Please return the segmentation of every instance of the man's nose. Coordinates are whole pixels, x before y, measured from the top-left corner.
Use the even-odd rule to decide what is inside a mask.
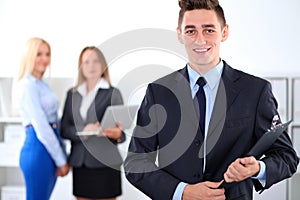
[[[195,40],[196,43],[200,45],[202,45],[206,44],[206,39],[204,35],[202,34],[204,33],[199,32],[196,37]]]

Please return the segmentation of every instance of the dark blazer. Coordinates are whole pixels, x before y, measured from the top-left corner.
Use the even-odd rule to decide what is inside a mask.
[[[230,163],[236,159],[245,156],[250,149],[263,134],[266,130],[270,128],[273,116],[277,114],[277,103],[272,93],[270,82],[234,69],[224,62],[224,66],[208,130],[207,141],[206,170],[203,174],[203,135],[198,127],[199,121],[194,102],[192,98],[187,69],[185,68],[164,77],[148,85],[147,91],[138,113],[137,125],[134,131],[129,147],[129,151],[124,164],[127,179],[136,187],[153,199],[162,200],[172,199],[174,193],[177,186],[181,181],[191,184],[207,181],[221,181]],[[296,170],[299,161],[288,135],[285,131],[267,152],[262,160],[266,163],[266,184],[263,188],[258,180],[250,178],[238,183],[234,183],[225,188],[226,199],[252,199],[253,183],[257,190],[263,190],[282,180],[291,176]]]
[[[89,123],[101,122],[102,118],[107,107],[111,105],[116,105],[123,104],[122,96],[118,89],[112,87],[108,89],[98,89],[95,99],[89,108],[87,114],[87,119],[83,120],[79,111],[82,99],[82,97],[78,91],[68,90],[61,121],[61,127],[60,131],[62,138],[69,139],[71,142],[71,152],[69,156],[69,164],[73,167],[80,167],[84,165],[91,168],[101,168],[107,166],[119,167],[122,163],[122,159],[116,145],[117,141],[103,137],[91,136],[86,139],[84,139],[76,135],[76,132],[81,131]],[[125,139],[125,135],[123,134],[123,142]]]

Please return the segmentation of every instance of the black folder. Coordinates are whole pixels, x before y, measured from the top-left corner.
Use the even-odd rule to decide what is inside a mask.
[[[262,155],[263,157],[264,152],[269,149],[269,148],[277,139],[287,128],[288,126],[292,121],[292,120],[289,121],[283,124],[279,124],[273,127],[264,134],[251,149],[247,154],[247,156],[253,156],[257,159],[259,159]]]
[[[287,128],[288,126],[292,121],[292,120],[289,121],[283,124],[274,125],[271,129],[265,132],[264,134],[250,150],[246,155],[247,156],[253,156],[257,159],[258,159],[263,156],[264,152],[270,148],[270,147],[278,138]],[[220,184],[219,188],[223,188],[228,186],[230,184],[235,184],[233,183],[226,183],[225,180]]]

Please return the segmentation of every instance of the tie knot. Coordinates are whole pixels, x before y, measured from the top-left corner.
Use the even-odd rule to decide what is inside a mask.
[[[207,82],[206,81],[204,77],[199,77],[196,83],[197,83],[199,87],[203,88],[203,86],[205,86]]]

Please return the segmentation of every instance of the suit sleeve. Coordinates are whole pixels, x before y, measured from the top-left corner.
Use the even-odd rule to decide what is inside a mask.
[[[127,157],[124,164],[127,179],[137,188],[147,195],[152,199],[171,199],[174,193],[176,188],[180,181],[163,170],[158,167],[155,163],[157,156],[158,151],[157,132],[157,121],[156,121],[159,117],[155,116],[150,119],[149,112],[150,109],[155,103],[152,90],[150,84],[147,89],[146,94],[138,112],[137,125],[134,130],[129,147]]]
[[[267,189],[271,187],[274,184],[282,180],[290,177],[296,172],[299,159],[293,147],[290,139],[286,130],[265,153],[265,157],[261,160],[266,164],[266,183],[265,187],[262,187],[257,180],[254,180],[254,186],[257,191]],[[270,128],[273,116],[278,114],[277,109],[277,103],[272,93],[271,85],[268,81],[267,83],[262,91],[258,105],[257,111],[255,131],[257,133],[263,133],[269,128]],[[257,135],[258,138],[262,135]]]
[[[122,95],[119,89],[115,88],[114,87],[111,99],[112,105],[119,105],[124,104],[123,101]]]
[[[76,131],[84,129],[83,128],[82,126],[81,129],[77,129],[80,127],[76,127],[74,122],[72,106],[73,105],[72,100],[72,90],[68,91],[66,99],[64,106],[63,112],[61,120],[61,124],[60,133],[62,138],[71,140],[73,142],[82,142],[79,136],[76,135]]]
[[[111,102],[112,100],[112,105],[120,105],[124,104],[122,95],[119,89],[115,88],[113,90],[112,98]],[[121,136],[120,141],[117,142],[117,141],[111,139],[111,142],[112,140],[115,144],[119,143],[117,144],[125,142],[126,138],[126,136],[124,132],[125,131],[122,131],[122,135]]]

